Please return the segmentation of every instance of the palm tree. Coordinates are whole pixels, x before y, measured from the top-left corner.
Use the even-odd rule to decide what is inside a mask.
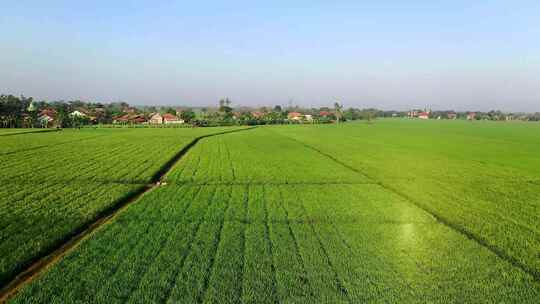
[[[341,118],[343,114],[342,108],[343,110],[343,105],[341,105],[337,102],[335,102],[334,105],[334,109],[337,122],[339,124]]]

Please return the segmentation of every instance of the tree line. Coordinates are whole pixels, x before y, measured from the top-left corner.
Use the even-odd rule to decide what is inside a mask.
[[[373,108],[362,109],[350,107],[345,109],[341,103],[335,101],[332,107],[318,107],[308,108],[290,105],[286,106],[277,105],[270,107],[253,107],[233,106],[233,102],[228,98],[220,99],[215,107],[180,107],[132,106],[125,102],[113,102],[109,103],[93,102],[87,102],[79,100],[65,101],[37,101],[31,97],[8,95],[0,95],[0,127],[7,128],[18,128],[51,126],[43,118],[47,116],[53,116],[55,127],[77,127],[94,124],[105,125],[118,123],[127,124],[135,123],[130,118],[138,118],[137,122],[146,121],[155,113],[172,114],[194,126],[254,125],[269,124],[314,123],[337,123],[345,121],[360,120],[371,121],[380,117],[408,117],[408,111],[385,111]],[[526,114],[510,114],[499,111],[475,112],[475,119],[490,120],[505,120],[509,118],[532,121],[540,121],[540,113]],[[449,113],[455,113],[457,119],[465,119],[469,112],[439,111],[430,111],[430,118],[437,119],[449,119]],[[120,121],[118,117],[128,117]],[[84,115],[73,115],[80,112]]]
[[[335,102],[333,107],[305,108],[294,106],[283,107],[279,104],[272,107],[233,107],[233,102],[228,98],[220,99],[217,105],[213,107],[180,107],[132,106],[125,102],[102,103],[98,102],[85,102],[80,100],[64,101],[37,101],[31,97],[8,95],[0,95],[0,127],[9,128],[42,127],[49,122],[44,120],[44,116],[55,120],[53,126],[62,128],[96,124],[103,125],[119,123],[132,123],[129,119],[120,120],[121,117],[135,117],[149,120],[154,113],[173,114],[187,123],[196,126],[254,125],[267,124],[305,123],[330,123],[351,120],[365,119],[370,120],[380,116],[381,112],[375,109],[362,109],[350,108],[344,109],[340,103]],[[73,115],[79,113],[83,115]]]

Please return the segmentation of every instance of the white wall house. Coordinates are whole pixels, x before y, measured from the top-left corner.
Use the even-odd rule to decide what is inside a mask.
[[[153,124],[162,124],[163,122],[163,117],[158,113],[154,114],[153,114],[148,122],[148,123]]]

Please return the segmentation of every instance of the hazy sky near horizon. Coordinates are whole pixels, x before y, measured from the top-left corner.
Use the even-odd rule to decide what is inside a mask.
[[[269,1],[265,2],[249,1],[19,1],[3,0],[0,19],[0,93],[33,96],[39,99],[76,99],[106,101],[124,101],[134,104],[179,105],[211,105],[227,95],[236,105],[287,105],[291,99],[294,104],[304,106],[331,105],[336,99],[348,106],[399,109],[428,106],[437,109],[473,110],[540,111],[540,1],[475,1],[465,0],[443,1]]]

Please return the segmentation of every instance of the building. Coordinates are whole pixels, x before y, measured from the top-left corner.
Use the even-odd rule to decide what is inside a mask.
[[[320,117],[329,117],[333,115],[333,113],[328,111],[320,111],[319,114]]]
[[[299,121],[302,120],[302,116],[303,116],[301,113],[297,112],[289,112],[287,116],[289,120]]]
[[[418,118],[421,119],[429,119],[429,114],[431,113],[427,112],[422,112],[418,113]]]
[[[87,116],[86,114],[81,111],[77,110],[76,110],[72,112],[71,111],[70,116],[75,117],[77,117],[82,118]]]
[[[476,114],[475,112],[471,112],[467,114],[467,120],[474,120],[476,118]]]
[[[127,114],[120,116],[116,117],[113,119],[113,123],[128,123],[129,121],[129,114]]]
[[[156,114],[151,115],[150,120],[148,122],[151,124],[162,124],[163,122],[163,117],[158,113],[154,113]]]
[[[251,114],[254,118],[259,119],[260,119],[264,117],[265,113],[258,111],[253,111],[255,112],[251,112]]]
[[[56,110],[52,109],[43,109],[38,116],[43,116],[45,115],[50,117],[54,119],[55,118],[57,114]]]
[[[54,123],[54,118],[46,114],[42,115],[41,114],[38,118],[38,120],[41,126],[45,128],[52,127],[53,121]]]
[[[304,115],[305,120],[309,121],[313,121],[313,116],[309,114],[305,114],[307,115]]]
[[[329,111],[320,111],[319,114],[319,116],[324,117],[330,116],[334,114],[333,113]]]
[[[144,115],[136,115],[132,117],[131,120],[133,123],[138,124],[146,123],[147,121]]]
[[[448,119],[454,120],[457,119],[457,113],[453,112],[449,112],[447,115]]]
[[[184,122],[184,120],[180,119],[176,116],[172,114],[168,113],[167,113],[162,116],[164,125],[165,124],[183,124]]]
[[[126,124],[141,124],[146,122],[146,118],[142,115],[138,114],[132,115],[134,114],[126,114],[121,116],[114,118],[113,123]]]
[[[56,118],[57,112],[53,109],[44,109],[38,114],[38,118],[37,116],[39,122],[42,127],[52,127]]]

